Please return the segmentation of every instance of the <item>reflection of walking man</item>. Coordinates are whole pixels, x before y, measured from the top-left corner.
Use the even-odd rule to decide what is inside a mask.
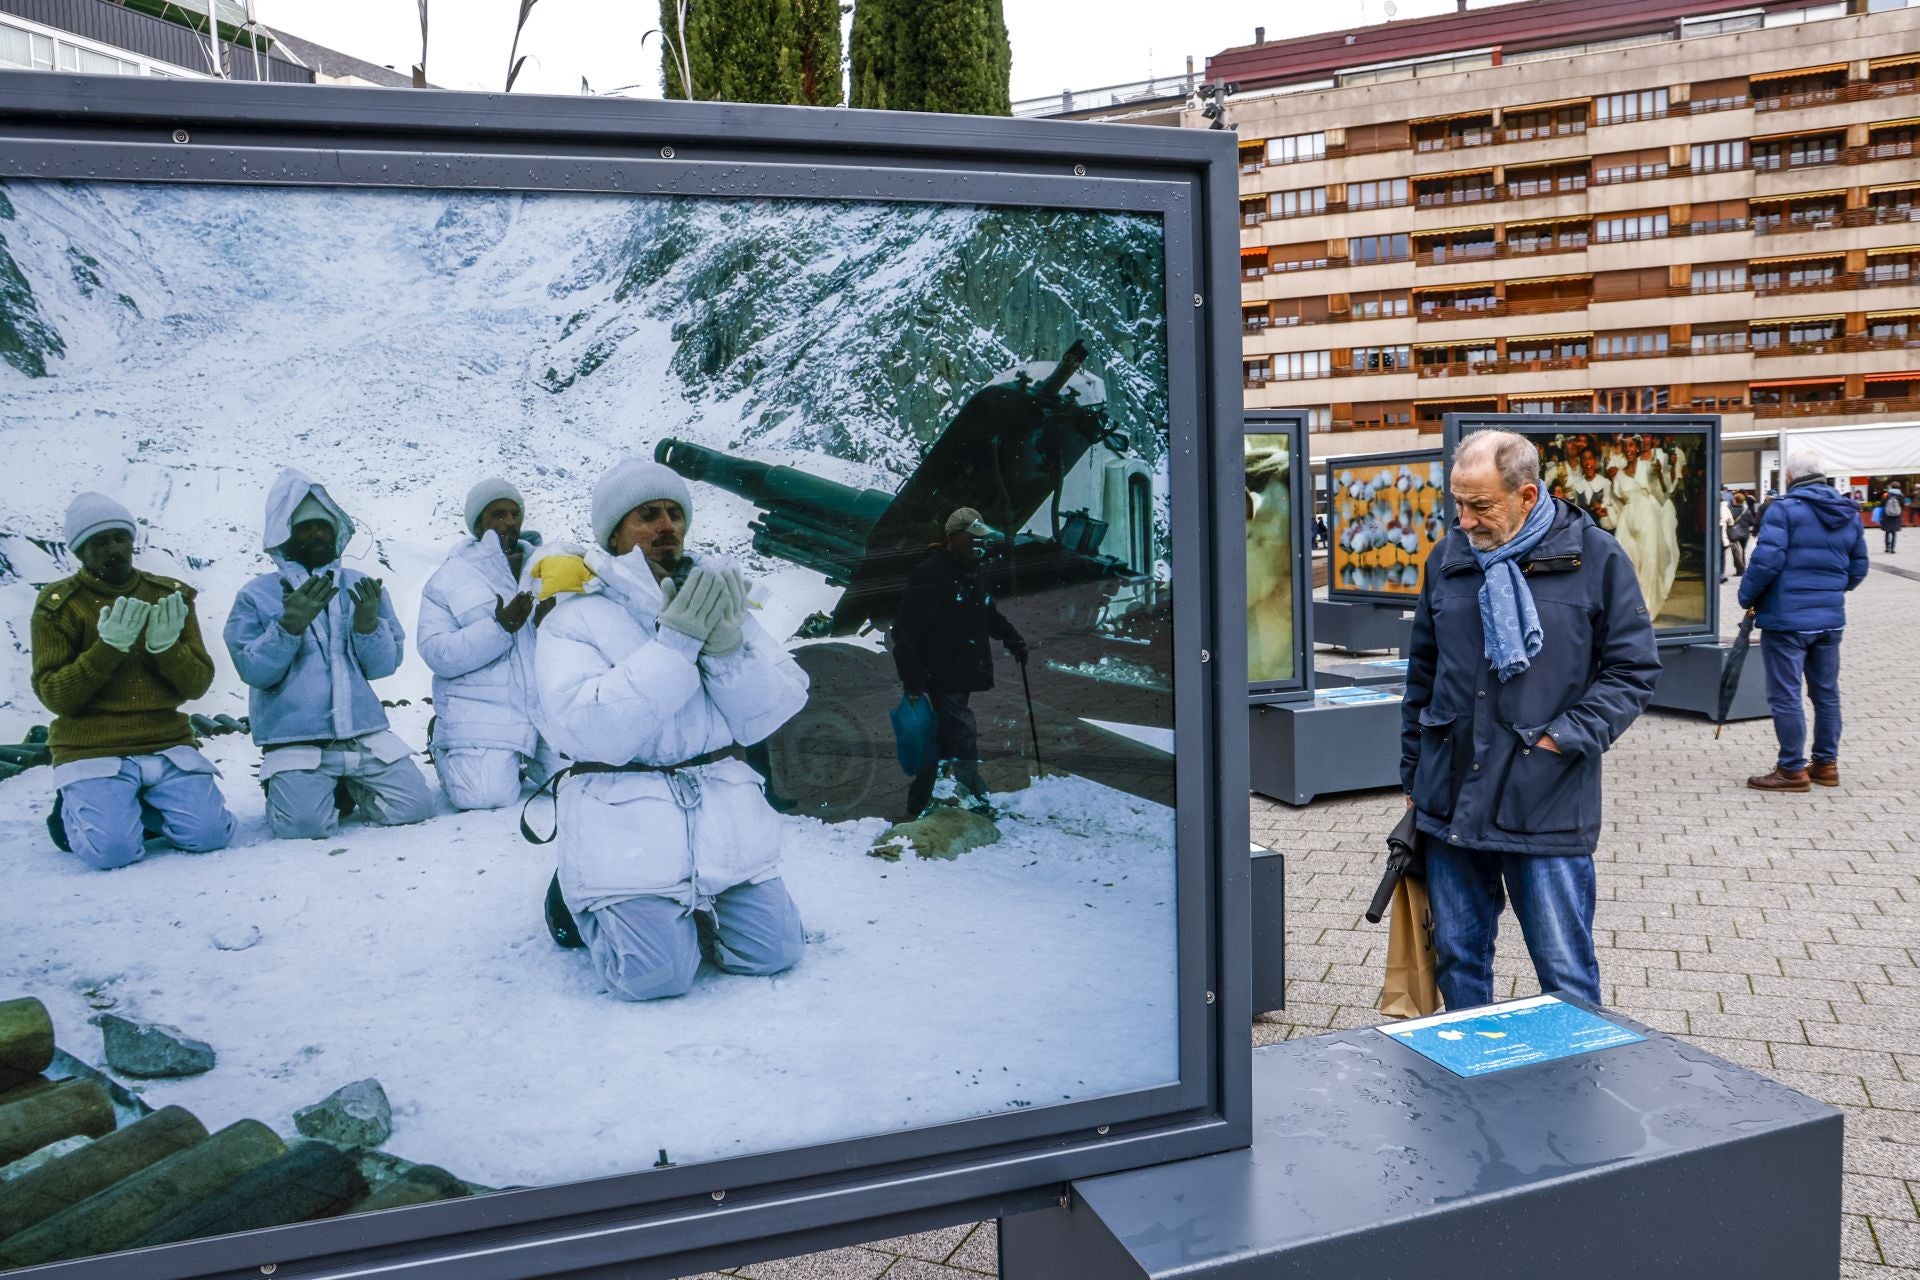
[[[976,565],[976,538],[987,531],[976,510],[960,507],[946,520],[944,542],[915,570],[900,603],[892,633],[892,650],[899,676],[909,697],[930,696],[937,719],[937,759],[911,781],[908,796],[908,821],[919,816],[931,800],[941,761],[951,761],[951,773],[976,806],[985,806],[987,787],[978,770],[977,724],[969,703],[970,694],[991,689],[994,683],[991,640],[1000,640],[1019,663],[1025,665],[1029,649],[1017,630],[1000,612]]]
[[[663,465],[636,458],[620,462],[597,484],[591,508],[596,546],[585,555],[593,576],[561,600],[541,626],[535,661],[542,730],[555,747],[576,761],[557,786],[558,873],[548,896],[548,926],[561,945],[584,946],[614,995],[630,1001],[679,996],[691,989],[705,948],[719,969],[733,973],[771,975],[797,964],[805,944],[801,920],[780,876],[781,820],[764,798],[762,778],[737,756],[736,747],[761,743],[805,705],[808,679],[789,654],[748,615],[747,586],[737,567],[719,557],[692,563],[681,553],[693,506],[684,480]]]
[[[103,495],[85,492],[72,501],[66,517],[67,543],[81,561],[82,572],[44,588],[36,601],[31,627],[34,692],[55,716],[49,738],[60,808],[67,846],[93,868],[110,869],[137,861],[145,854],[143,813],[157,817],[161,835],[176,848],[201,853],[226,846],[234,830],[210,764],[196,749],[182,704],[206,693],[214,669],[199,632],[191,587],[134,568],[134,522],[125,509]]]
[[[259,776],[266,787],[268,823],[279,838],[324,838],[339,826],[336,792],[342,788],[368,820],[384,826],[421,822],[433,812],[432,795],[406,744],[392,731],[371,681],[392,675],[401,665],[406,639],[380,581],[338,564],[355,526],[322,487],[291,468],[277,478],[268,497],[264,543],[278,570],[253,579],[241,588],[223,634],[237,672],[249,688],[251,736],[264,752]]]
[[[1890,484],[1883,494],[1881,525],[1884,537],[1884,553],[1895,554],[1898,533],[1904,521],[1904,513],[1907,502],[1906,496],[1898,484]]]
[[[1541,494],[1537,450],[1523,436],[1491,431],[1471,435],[1458,449],[1450,484],[1460,519],[1430,557],[1411,638],[1403,719],[1402,780],[1427,840],[1427,881],[1435,926],[1436,979],[1449,1010],[1492,1001],[1494,943],[1504,899],[1511,897],[1541,988],[1601,1000],[1592,933],[1596,892],[1593,856],[1601,826],[1601,756],[1648,705],[1660,666],[1634,570],[1617,540],[1603,534],[1583,511]]]

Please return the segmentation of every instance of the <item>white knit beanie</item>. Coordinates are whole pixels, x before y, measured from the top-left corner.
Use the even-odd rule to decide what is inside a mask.
[[[597,484],[592,500],[591,521],[596,544],[610,551],[612,533],[627,514],[648,501],[670,500],[679,504],[690,527],[693,515],[693,506],[687,485],[679,475],[664,465],[639,457],[629,457],[616,464]]]
[[[475,533],[477,524],[482,514],[493,502],[503,499],[511,500],[525,513],[525,504],[522,494],[513,484],[501,477],[487,477],[474,485],[467,494],[464,507],[465,527],[469,533]]]
[[[124,528],[131,534],[136,534],[136,528],[130,513],[116,501],[102,494],[89,491],[75,496],[67,510],[65,520],[65,537],[68,548],[76,552],[90,538],[96,534],[114,528]]]

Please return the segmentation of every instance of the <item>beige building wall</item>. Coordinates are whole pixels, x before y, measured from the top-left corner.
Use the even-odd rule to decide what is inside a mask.
[[[1671,409],[1721,412],[1727,432],[1916,417],[1920,394],[1920,77],[1920,33],[1920,10],[1910,8],[1410,79],[1305,92],[1248,93],[1228,100],[1242,148],[1242,299],[1248,406],[1315,409],[1320,456],[1433,445],[1447,401],[1505,411],[1545,396],[1607,412],[1631,389]],[[1360,237],[1408,235],[1409,249],[1443,231],[1494,238],[1496,256],[1356,263]],[[1408,143],[1372,150],[1363,130],[1485,114],[1490,141],[1423,150]],[[1506,128],[1514,116],[1548,103],[1567,109],[1585,128],[1562,136],[1519,138]],[[1668,107],[1654,118],[1601,124],[1599,98],[1665,89]],[[1771,76],[1810,68],[1831,83],[1770,109],[1752,105]],[[1415,197],[1419,182],[1477,173],[1491,198],[1423,204]],[[1513,254],[1517,228],[1558,222],[1585,242],[1560,252]],[[1601,218],[1665,214],[1667,231],[1652,238],[1599,243]],[[1742,106],[1695,112],[1694,89],[1737,77],[1759,77]],[[1665,176],[1601,183],[1607,159],[1630,151],[1666,162]],[[1326,156],[1281,164],[1268,161],[1268,139],[1323,133]],[[1764,224],[1775,199],[1830,200],[1841,216]],[[1603,341],[1629,332],[1665,335],[1664,353],[1604,359]],[[1271,196],[1323,188],[1329,209],[1309,216],[1270,216]],[[1358,183],[1407,181],[1408,204],[1352,209]],[[1708,173],[1690,168],[1695,144],[1744,144],[1742,162]],[[1831,317],[1833,339],[1793,345],[1766,326]],[[1557,361],[1516,358],[1534,337],[1585,346],[1584,354]],[[1355,350],[1406,345],[1413,367],[1359,368]],[[1549,164],[1581,179],[1576,189],[1526,196],[1527,183]],[[1406,314],[1363,319],[1355,295],[1405,296]],[[1445,310],[1447,289],[1492,291],[1492,310]],[[1494,359],[1438,365],[1447,345],[1494,350]],[[1781,167],[1756,166],[1756,145],[1788,139]],[[1609,273],[1643,273],[1627,296],[1608,297]],[[1708,272],[1739,270],[1746,282],[1703,292]],[[1696,328],[1736,329],[1695,350]],[[1831,134],[1832,156],[1804,140]]]

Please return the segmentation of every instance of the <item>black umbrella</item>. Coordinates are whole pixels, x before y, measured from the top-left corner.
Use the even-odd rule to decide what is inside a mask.
[[[1755,611],[1749,608],[1742,619],[1723,669],[1718,696],[1715,738],[1719,738],[1729,718],[1729,711],[1737,690],[1750,646],[1755,622]]]
[[[1379,923],[1385,914],[1397,883],[1404,875],[1411,874],[1418,878],[1424,878],[1424,859],[1420,846],[1421,837],[1416,824],[1416,810],[1408,805],[1403,816],[1388,837],[1389,855],[1383,877],[1365,914],[1366,921],[1373,924]]]

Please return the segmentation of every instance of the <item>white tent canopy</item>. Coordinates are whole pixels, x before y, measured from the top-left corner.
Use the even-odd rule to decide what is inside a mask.
[[[1882,425],[1865,425],[1786,431],[1780,433],[1779,452],[1784,457],[1796,446],[1812,447],[1825,460],[1829,474],[1849,476],[1881,476],[1920,473],[1920,422],[1904,422]]]

